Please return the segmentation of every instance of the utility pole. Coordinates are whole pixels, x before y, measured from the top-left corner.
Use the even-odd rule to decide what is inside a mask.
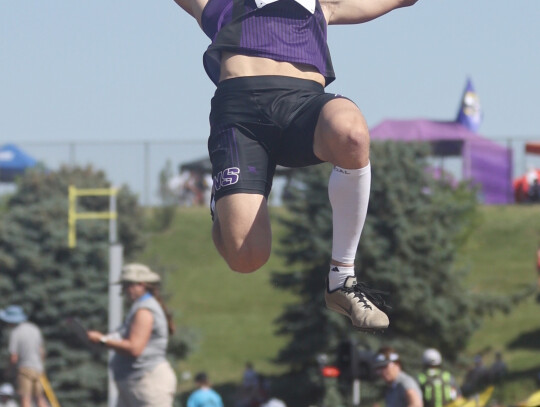
[[[352,407],[359,407],[361,398],[360,389],[360,377],[358,351],[355,338],[351,334],[350,341],[350,349],[351,353],[350,360],[351,365],[352,387]]]
[[[112,188],[79,189],[73,186],[69,186],[68,197],[69,202],[68,219],[68,245],[71,249],[76,247],[76,222],[79,220],[92,220],[109,219],[109,289],[108,328],[109,332],[113,332],[120,326],[122,319],[122,303],[121,288],[119,284],[114,284],[119,281],[123,262],[123,246],[118,243],[117,232],[117,199],[118,188]],[[109,212],[77,212],[77,197],[81,196],[109,196]],[[112,372],[108,369],[108,407],[115,407],[117,403],[118,395],[117,389],[112,376]],[[109,350],[109,362],[114,352],[115,351]]]

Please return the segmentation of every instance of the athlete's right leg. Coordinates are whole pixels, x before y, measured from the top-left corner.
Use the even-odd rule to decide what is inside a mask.
[[[265,264],[271,253],[271,230],[266,199],[262,194],[238,193],[224,196],[216,202],[212,232],[214,243],[218,251],[232,270],[243,273],[249,273],[255,271]]]
[[[328,192],[332,209],[332,221],[333,229],[332,252],[325,294],[327,307],[350,318],[354,326],[360,329],[372,331],[386,328],[389,322],[387,316],[377,307],[379,300],[377,293],[357,281],[354,268],[357,249],[367,213],[370,185],[369,146],[369,134],[367,125],[358,107],[351,101],[338,95],[324,94],[321,88],[317,97],[312,99],[296,118],[287,134],[297,141],[298,149],[304,152],[304,157],[308,157],[308,163],[315,162],[309,159],[309,153],[318,160],[332,163],[334,167],[329,181]],[[295,128],[303,129],[305,133],[295,137]]]

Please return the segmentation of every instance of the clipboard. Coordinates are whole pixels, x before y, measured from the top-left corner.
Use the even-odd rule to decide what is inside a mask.
[[[88,329],[84,325],[78,318],[74,317],[70,317],[65,320],[66,325],[69,329],[79,340],[83,344],[88,348],[94,353],[101,353],[101,347],[98,345],[90,341],[87,334]]]

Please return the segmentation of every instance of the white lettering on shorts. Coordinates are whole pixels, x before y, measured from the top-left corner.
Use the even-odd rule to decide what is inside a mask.
[[[232,167],[223,170],[218,173],[214,178],[213,182],[215,190],[217,191],[224,187],[236,184],[239,180],[240,169],[237,167]]]

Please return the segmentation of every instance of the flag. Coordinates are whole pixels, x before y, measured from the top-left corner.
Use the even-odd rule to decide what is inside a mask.
[[[460,123],[472,131],[477,132],[478,129],[482,121],[482,112],[479,98],[475,90],[470,77],[467,81],[463,95],[461,104],[456,121]]]

